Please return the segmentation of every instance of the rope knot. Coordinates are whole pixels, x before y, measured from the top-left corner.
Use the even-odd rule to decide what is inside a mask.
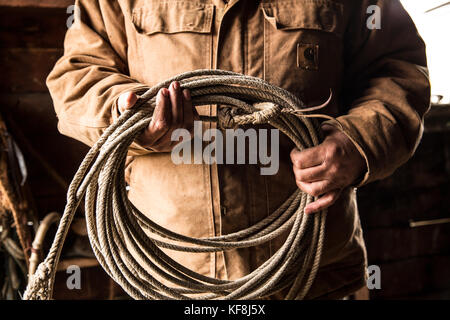
[[[49,290],[50,286],[51,278],[51,269],[48,264],[44,262],[40,264],[36,271],[34,275],[29,275],[29,282],[23,297],[24,300],[49,300],[51,299]]]
[[[269,123],[271,119],[277,118],[282,111],[282,107],[276,104],[268,102],[263,102],[261,103],[256,103],[252,106],[255,112],[251,113],[246,110],[239,109],[226,107],[219,110],[218,115],[218,124],[222,129],[235,128],[240,125],[253,124],[264,124]],[[248,113],[241,114],[246,111]]]
[[[234,116],[232,113],[232,109],[227,107],[225,108],[220,108],[218,112],[218,126],[222,128],[223,129],[233,129],[237,127],[236,122],[235,124]]]
[[[256,109],[261,110],[252,114],[254,118],[254,119],[251,124],[263,124],[267,123],[272,119],[278,117],[282,110],[282,107],[276,104],[269,102],[263,102],[259,103],[252,104]]]

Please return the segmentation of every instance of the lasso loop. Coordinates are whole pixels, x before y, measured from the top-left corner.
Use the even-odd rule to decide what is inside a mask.
[[[31,276],[24,299],[51,299],[55,275],[63,244],[78,206],[84,196],[88,234],[94,252],[101,266],[134,299],[258,299],[269,296],[283,289],[289,289],[285,299],[303,299],[314,281],[319,266],[325,235],[326,210],[310,216],[304,214],[304,207],[315,199],[297,189],[274,213],[249,228],[230,234],[214,237],[198,239],[175,233],[157,224],[145,216],[128,200],[124,175],[124,165],[129,146],[150,122],[155,105],[155,96],[160,89],[169,85],[173,81],[180,81],[181,87],[190,89],[194,106],[214,104],[220,105],[218,118],[202,117],[202,120],[217,121],[220,128],[232,128],[243,125],[268,123],[288,136],[300,150],[320,144],[320,132],[317,122],[306,114],[305,105],[296,97],[287,91],[269,84],[261,79],[221,70],[199,70],[181,74],[150,89],[141,95],[134,109],[126,112],[107,129],[87,154],[74,177],[67,194],[67,204],[51,249],[35,275]],[[197,273],[176,262],[165,253],[162,248],[187,252],[214,252],[256,246],[288,233],[286,240],[279,250],[259,267],[240,279],[232,280],[221,280]]]

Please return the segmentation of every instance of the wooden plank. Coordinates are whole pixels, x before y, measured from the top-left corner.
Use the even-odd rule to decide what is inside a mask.
[[[88,147],[73,139],[64,136],[59,133],[56,126],[57,120],[50,97],[48,93],[35,93],[31,94],[20,94],[0,95],[0,111],[10,119],[12,119],[25,138],[27,142],[43,159],[57,173],[69,184],[84,155],[87,151]],[[42,215],[51,211],[62,211],[65,204],[66,188],[62,188],[60,184],[52,178],[39,159],[34,156],[25,146],[16,131],[10,131],[16,139],[24,154],[29,174],[28,181],[37,206],[38,212]]]
[[[424,134],[423,138],[413,157],[405,164],[395,171],[393,175],[387,178],[368,185],[359,189],[361,195],[381,192],[398,193],[406,192],[413,189],[422,188],[429,188],[441,185],[449,182],[450,172],[447,166],[450,154],[450,140],[446,135],[436,132],[429,132]]]
[[[73,139],[64,136],[59,133],[56,126],[57,121],[49,93],[34,93],[32,94],[20,94],[0,95],[0,111],[14,121],[29,143],[50,166],[53,170],[63,177],[68,184],[70,182],[84,155],[88,150],[87,146]],[[29,173],[28,181],[40,215],[53,211],[63,211],[67,190],[54,180],[45,169],[40,161],[34,157],[19,139],[18,143],[24,154]],[[16,131],[11,133],[17,137]]]
[[[389,192],[382,190],[379,191],[375,190],[373,192],[358,196],[358,203],[362,225],[365,230],[376,228],[403,227],[409,226],[409,220],[426,220],[450,217],[448,209],[450,206],[450,199],[448,196],[450,193],[450,182],[437,187],[412,190],[408,192],[396,193],[395,191]]]
[[[426,292],[436,292],[448,290],[450,287],[450,274],[448,271],[450,268],[450,256],[438,256],[432,256],[420,257],[388,263],[379,264],[381,272],[381,289],[376,289],[370,290],[370,299],[396,299],[400,297],[407,298],[419,295]]]
[[[8,94],[0,95],[0,110],[3,114],[8,115],[7,121],[12,120],[34,149],[66,179],[70,179],[72,174],[78,166],[88,149],[84,144],[73,139],[60,134],[57,128],[57,118],[53,108],[51,98],[48,93],[34,93],[30,94]],[[23,147],[26,158],[35,163],[35,168],[39,169],[40,164],[36,163],[36,159],[32,159],[31,154]]]
[[[0,111],[13,119],[16,124],[20,126],[22,132],[27,135],[31,136],[36,134],[41,135],[46,135],[57,134],[57,119],[52,100],[48,92],[42,93],[28,93],[22,94],[18,93],[12,94],[0,94]]]
[[[450,105],[433,105],[428,113],[425,118],[425,132],[446,132],[450,131]]]
[[[81,268],[88,268],[92,267],[99,266],[99,263],[97,259],[93,258],[69,258],[71,259],[66,259],[62,260],[58,263],[57,270],[58,272],[61,271],[65,272],[70,266],[75,265]]]
[[[120,291],[110,282],[112,281],[102,268],[98,267],[81,268],[81,289],[74,289],[70,290],[67,286],[67,282],[69,275],[65,271],[57,272],[55,281],[53,299],[58,300],[93,300],[97,299],[104,300],[111,298],[111,292],[114,288],[114,293],[118,294]]]
[[[0,48],[62,48],[65,34],[67,30],[67,19],[71,16],[63,9],[41,8],[25,8],[8,7],[0,9]]]
[[[74,0],[0,0],[0,6],[11,7],[36,7],[57,8],[66,8],[71,5],[74,4]]]
[[[417,228],[400,228],[380,229],[364,230],[364,237],[366,242],[369,260],[375,264],[390,261],[401,260],[421,256],[437,254],[450,254],[450,224],[443,224]]]
[[[450,139],[445,134],[434,132],[424,133],[424,138],[413,158],[406,164],[400,168],[389,178],[364,186],[358,190],[358,200],[362,224],[365,229],[395,226],[399,227],[408,225],[410,220],[424,220],[449,217],[450,197],[450,165]]]
[[[450,290],[441,290],[431,289],[431,290],[405,296],[396,296],[395,299],[402,300],[450,300]]]
[[[0,51],[0,63],[2,67],[3,74],[0,78],[0,92],[7,93],[42,92],[47,92],[47,88],[45,82],[47,76],[50,72],[58,59],[63,53],[63,49],[47,48],[2,48]]]

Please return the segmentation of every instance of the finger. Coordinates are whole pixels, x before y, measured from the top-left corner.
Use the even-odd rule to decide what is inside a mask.
[[[135,104],[137,101],[137,96],[135,93],[131,92],[127,92],[120,95],[118,101],[118,108],[120,113],[122,113],[127,110],[132,108]]]
[[[293,168],[296,179],[296,180],[304,182],[316,182],[324,179],[327,172],[327,168],[324,164],[320,164],[322,165],[312,167],[305,169],[300,169],[294,166]]]
[[[315,201],[307,205],[304,210],[305,214],[309,214],[318,212],[323,210],[331,206],[336,202],[339,197],[341,191],[339,190],[334,190],[328,193],[327,193]]]
[[[319,165],[323,163],[325,158],[325,153],[322,147],[323,146],[319,146],[307,149],[301,151],[295,148],[291,151],[291,161],[293,162],[294,166],[300,169],[304,169]]]
[[[172,128],[176,129],[181,127],[183,123],[184,117],[183,113],[183,108],[182,95],[180,85],[180,83],[176,81],[170,85],[169,89],[172,114]]]
[[[312,196],[317,197],[322,196],[322,195],[331,191],[337,188],[328,180],[323,180],[315,182],[309,183],[300,181],[296,181],[298,187],[303,191]]]
[[[192,133],[192,132],[194,125],[194,109],[192,105],[192,102],[190,92],[188,89],[184,89],[182,93],[183,97],[182,102],[183,100],[184,116],[184,128],[185,128]]]
[[[154,144],[170,130],[171,120],[171,109],[169,97],[169,91],[163,87],[158,93],[156,100],[156,106],[154,111],[153,116],[148,128],[145,133],[149,142]]]

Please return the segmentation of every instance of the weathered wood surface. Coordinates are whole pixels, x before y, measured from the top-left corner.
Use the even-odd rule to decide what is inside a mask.
[[[74,1],[72,0],[0,0],[0,6],[19,7],[34,7],[55,8],[66,8],[74,3]]]

